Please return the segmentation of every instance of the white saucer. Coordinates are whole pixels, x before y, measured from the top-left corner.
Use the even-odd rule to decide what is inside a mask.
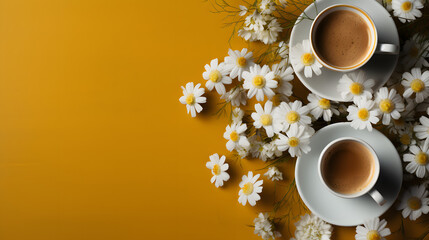
[[[314,20],[317,13],[330,6],[336,4],[347,4],[356,6],[361,8],[368,13],[373,20],[376,26],[379,40],[378,43],[390,43],[399,46],[399,38],[396,26],[391,16],[385,8],[375,0],[318,0],[308,6],[301,15],[301,18],[305,14]],[[343,102],[344,101],[337,90],[337,85],[339,80],[344,73],[334,71],[326,68],[322,68],[322,73],[319,77],[313,73],[313,78],[306,78],[303,71],[296,73],[297,76],[306,87],[314,93],[320,96],[331,100]],[[399,55],[375,54],[365,65],[360,68],[366,72],[367,79],[371,78],[375,80],[376,84],[373,88],[375,91],[386,83],[392,74],[396,66]],[[291,33],[290,40],[290,53],[292,56],[296,44],[301,42],[306,39],[309,39],[310,28],[313,21],[308,19],[303,19],[301,22],[297,21]]]
[[[338,123],[327,126],[319,130],[312,136],[310,145],[311,151],[297,159],[295,174],[296,183],[298,191],[303,201],[310,210],[324,220],[332,224],[340,226],[354,226],[362,224],[367,220],[378,217],[388,210],[392,206],[398,195],[401,189],[403,173],[401,160],[395,148],[388,138],[375,129],[371,132],[364,130],[356,130],[348,123]],[[354,199],[345,199],[337,196],[330,192],[325,185],[321,182],[318,171],[318,157],[325,146],[330,142],[338,138],[347,136],[352,136],[363,140],[373,147],[380,161],[380,175],[375,187],[385,198],[386,202],[383,206],[379,206],[368,194],[362,196]]]

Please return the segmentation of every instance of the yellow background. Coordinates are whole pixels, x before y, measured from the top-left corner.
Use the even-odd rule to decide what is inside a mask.
[[[213,58],[223,58],[227,53],[230,30],[222,28],[222,15],[210,14],[210,3],[199,1],[88,0],[0,0],[0,239],[5,240],[164,239],[259,239],[247,225],[252,223],[258,212],[271,210],[269,200],[258,203],[257,207],[241,206],[237,202],[238,183],[242,173],[255,168],[259,164],[244,160],[242,170],[237,163],[231,163],[231,181],[222,189],[216,189],[210,182],[211,173],[204,165],[212,153],[227,154],[223,133],[228,120],[214,118],[208,113],[192,119],[178,100],[182,93],[180,87],[190,81],[202,83],[203,66]],[[339,239],[353,239],[355,228],[336,228],[334,235]],[[286,166],[285,186],[293,177],[293,162]],[[245,44],[235,39],[232,46],[240,50]]]

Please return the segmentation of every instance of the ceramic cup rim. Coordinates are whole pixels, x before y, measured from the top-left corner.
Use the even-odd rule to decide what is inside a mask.
[[[374,149],[366,142],[361,139],[353,137],[342,137],[332,141],[327,145],[323,149],[319,157],[318,162],[318,171],[319,177],[323,185],[333,194],[343,198],[354,198],[359,197],[366,194],[371,191],[374,187],[379,177],[380,171],[380,166],[379,159]],[[354,141],[359,143],[363,145],[370,151],[374,161],[374,174],[370,182],[365,188],[358,192],[351,194],[344,194],[337,192],[330,188],[323,178],[322,171],[322,164],[324,157],[326,153],[333,145],[343,141]]]
[[[309,38],[311,50],[318,61],[325,67],[332,70],[340,72],[346,72],[355,70],[361,67],[367,63],[371,59],[375,52],[377,47],[378,41],[378,35],[376,27],[374,22],[370,15],[362,9],[356,6],[349,4],[335,4],[326,8],[319,13],[315,18],[312,23],[310,30],[310,34]],[[340,67],[331,65],[328,63],[322,60],[323,59],[319,56],[313,43],[314,43],[313,39],[315,34],[315,28],[326,15],[330,13],[339,10],[334,10],[328,13],[327,12],[335,8],[339,9],[342,8],[342,9],[346,8],[353,9],[352,11],[357,11],[361,13],[360,16],[364,16],[365,19],[371,29],[372,36],[372,40],[371,49],[362,61],[352,66]]]

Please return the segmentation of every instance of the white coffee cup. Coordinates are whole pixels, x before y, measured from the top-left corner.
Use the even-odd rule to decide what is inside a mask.
[[[344,138],[339,138],[329,143],[322,151],[319,158],[318,163],[318,171],[321,181],[326,188],[333,194],[340,197],[345,198],[356,198],[366,194],[369,194],[380,206],[384,204],[385,200],[378,190],[374,188],[375,185],[379,177],[380,171],[380,167],[379,160],[376,153],[372,147],[368,144],[362,140],[357,138],[351,137],[342,137]],[[364,146],[371,154],[373,161],[372,177],[369,183],[362,189],[360,191],[349,194],[340,193],[332,189],[327,183],[325,179],[323,174],[324,170],[324,163],[327,159],[329,157],[328,153],[332,153],[335,149],[340,143],[344,143],[346,141],[353,141],[358,143]]]
[[[332,70],[342,72],[346,72],[355,70],[361,67],[370,60],[375,53],[380,54],[399,54],[399,46],[393,44],[385,43],[378,43],[378,38],[376,26],[370,16],[363,10],[355,6],[343,4],[337,4],[329,7],[320,12],[316,17],[311,25],[310,34],[309,39],[310,37],[311,49],[317,60],[325,67]],[[319,25],[324,18],[330,14],[337,11],[342,11],[345,10],[350,11],[357,14],[365,21],[369,28],[370,36],[370,49],[365,57],[359,62],[351,66],[335,66],[323,60],[323,59],[317,51],[317,49],[315,46],[315,33],[317,30]]]

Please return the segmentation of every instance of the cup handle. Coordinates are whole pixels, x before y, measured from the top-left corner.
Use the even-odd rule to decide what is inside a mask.
[[[375,201],[379,206],[382,206],[386,201],[382,195],[381,196],[380,192],[375,189],[372,189],[369,193],[369,194]]]
[[[379,54],[390,54],[394,55],[399,54],[399,46],[393,44],[381,43],[383,44],[378,44],[375,52]]]

